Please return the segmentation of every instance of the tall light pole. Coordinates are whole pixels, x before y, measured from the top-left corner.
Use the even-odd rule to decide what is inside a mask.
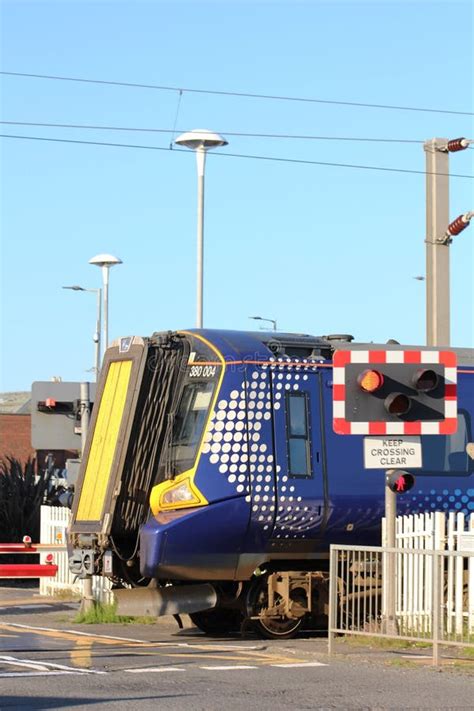
[[[184,146],[196,152],[198,185],[197,202],[197,275],[196,304],[196,326],[201,329],[203,325],[203,270],[204,248],[204,181],[206,152],[211,149],[229,144],[223,137],[218,134],[205,129],[196,129],[182,134],[174,140],[177,145]]]
[[[103,310],[104,314],[103,325],[103,331],[104,353],[108,346],[108,299],[109,277],[109,269],[118,264],[122,264],[122,260],[110,254],[99,254],[89,260],[89,263],[101,267],[102,271],[103,287]]]
[[[274,319],[266,318],[259,316],[251,316],[250,319],[254,320],[265,321],[271,323],[272,323],[272,327],[275,332],[277,329],[277,321]]]
[[[92,289],[85,288],[78,285],[74,285],[72,286],[64,286],[61,288],[76,291],[87,292],[96,294],[96,329],[93,335],[93,340],[95,344],[95,365],[94,369],[97,382],[99,376],[101,359],[101,302],[102,288]]]

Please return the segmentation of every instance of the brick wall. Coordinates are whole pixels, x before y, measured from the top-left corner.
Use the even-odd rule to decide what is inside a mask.
[[[23,462],[24,462],[30,457],[34,457],[35,453],[31,445],[31,416],[28,414],[6,414],[0,413],[0,458],[7,456],[11,456]]]
[[[65,468],[66,459],[71,458],[75,458],[79,455],[77,451],[69,450],[39,450],[35,452],[31,445],[31,415],[27,414],[10,414],[0,413],[0,461],[3,457],[10,456],[24,463],[30,458],[37,458],[38,464],[40,468],[44,467],[47,454],[49,453],[53,454],[55,467],[60,468]]]

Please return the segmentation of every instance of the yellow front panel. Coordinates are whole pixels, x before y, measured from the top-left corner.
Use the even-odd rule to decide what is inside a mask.
[[[83,483],[76,517],[76,521],[101,521],[106,493],[123,416],[132,366],[132,360],[111,362],[108,372],[107,379],[100,402],[99,410]]]

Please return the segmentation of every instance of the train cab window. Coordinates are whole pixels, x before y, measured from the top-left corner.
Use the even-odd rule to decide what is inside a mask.
[[[287,429],[288,439],[288,472],[290,476],[299,477],[311,477],[310,452],[309,432],[308,419],[308,397],[306,393],[299,392],[297,393],[287,393],[286,398]]]
[[[175,476],[189,469],[193,466],[211,402],[211,398],[214,387],[213,381],[187,383],[184,387],[179,406],[174,419],[170,452],[171,472]]]

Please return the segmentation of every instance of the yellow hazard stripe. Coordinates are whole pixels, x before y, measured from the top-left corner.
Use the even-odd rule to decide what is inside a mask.
[[[111,363],[109,368],[105,385],[100,402],[98,414],[89,455],[76,517],[76,521],[96,521],[101,520],[105,499],[124,411],[133,360],[125,360]]]

